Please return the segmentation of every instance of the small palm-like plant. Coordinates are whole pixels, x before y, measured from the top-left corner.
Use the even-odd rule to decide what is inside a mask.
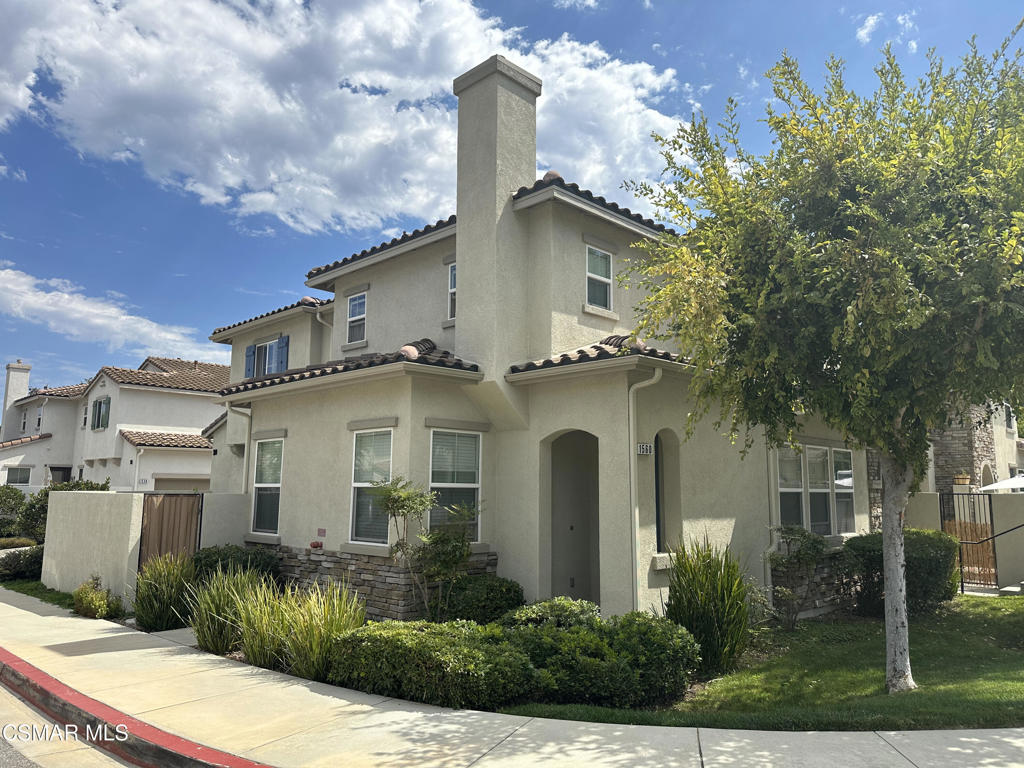
[[[671,566],[668,601],[665,606],[666,617],[689,630],[701,646],[701,671],[707,675],[730,670],[746,646],[749,634],[747,597],[748,589],[738,562],[727,547],[722,548],[711,545],[706,535],[702,541],[693,540],[688,547],[681,545],[670,553]]]

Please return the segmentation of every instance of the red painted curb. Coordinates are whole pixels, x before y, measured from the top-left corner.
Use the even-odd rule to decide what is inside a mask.
[[[208,766],[212,768],[272,768],[266,765],[208,747],[162,730],[113,708],[70,687],[0,646],[0,684],[17,693],[57,721],[66,724],[70,723],[69,711],[106,724],[112,730],[119,726],[138,741],[156,748],[155,762],[149,762],[143,757],[124,750],[118,741],[89,741],[94,745],[144,768],[162,768],[168,764],[168,758],[175,757],[184,765]]]

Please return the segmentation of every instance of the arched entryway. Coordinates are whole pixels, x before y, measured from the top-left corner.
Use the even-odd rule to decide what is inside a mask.
[[[981,478],[981,486],[983,487],[991,484],[995,482],[995,480],[991,466],[986,463],[983,467]]]
[[[553,440],[550,451],[551,525],[551,594],[599,602],[600,594],[598,438],[590,433],[574,429]]]

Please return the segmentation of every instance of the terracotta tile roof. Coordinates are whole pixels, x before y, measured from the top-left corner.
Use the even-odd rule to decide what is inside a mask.
[[[3,442],[0,442],[0,450],[50,438],[52,437],[52,433],[44,433],[15,439]]]
[[[451,215],[447,220],[439,220],[433,224],[424,226],[422,229],[418,229],[411,233],[405,233],[401,236],[369,248],[340,260],[310,270],[306,275],[307,279],[344,265],[355,262],[397,246],[403,244],[453,225],[457,222],[455,215]]]
[[[323,299],[306,296],[296,302],[291,304],[256,316],[248,319],[215,329],[211,335],[215,335],[222,332],[248,323],[302,306],[306,306],[314,308],[321,307],[333,303],[333,299]]]
[[[217,392],[227,385],[230,379],[230,366],[207,363],[200,363],[198,369],[170,372],[157,372],[104,366],[99,372],[105,374],[118,383],[202,392]]]
[[[431,339],[422,339],[405,345],[396,352],[366,354],[335,361],[268,375],[262,378],[249,380],[233,385],[222,390],[221,394],[226,396],[243,392],[252,391],[282,384],[310,379],[396,363],[409,362],[423,365],[475,372],[480,369],[476,364],[464,362],[447,351],[438,349]]]
[[[179,358],[167,358],[150,356],[139,367],[140,371],[148,362],[160,368],[166,373],[193,373],[197,372],[217,376],[222,375],[224,368],[230,366],[194,360],[186,360]]]
[[[178,433],[155,432],[128,430],[120,430],[121,437],[134,446],[139,447],[168,448],[185,448],[212,449],[211,441],[201,435]]]
[[[20,398],[14,402],[19,402],[33,398],[42,396],[49,397],[72,398],[80,396],[88,387],[90,382],[84,382],[79,384],[55,387],[36,388],[30,389],[28,396]]]
[[[629,337],[621,335],[611,335],[594,344],[550,358],[511,366],[509,372],[513,374],[550,368],[567,366],[576,364],[625,356],[638,355],[673,361],[677,360],[677,356],[669,352],[648,347],[641,341],[628,346]]]
[[[557,187],[575,196],[604,208],[609,211],[658,232],[675,233],[664,225],[656,222],[630,210],[593,193],[589,190],[581,189],[577,183],[567,183],[559,174],[550,172],[538,180],[530,187],[522,187],[513,196],[513,200],[517,200],[550,187]]]

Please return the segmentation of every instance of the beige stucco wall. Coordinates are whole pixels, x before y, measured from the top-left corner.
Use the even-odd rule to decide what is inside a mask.
[[[997,537],[995,540],[998,581],[1000,587],[1024,584],[1024,527]],[[993,529],[995,534],[1001,533],[1024,523],[1024,494],[992,494]]]
[[[106,492],[55,492],[50,494],[42,576],[42,582],[50,588],[70,592],[93,575],[99,575],[104,585],[130,601],[136,583],[143,502],[143,494]]]
[[[247,493],[210,492],[203,495],[203,504],[200,537],[200,548],[229,544],[243,545],[246,532],[251,528],[251,496]]]
[[[905,527],[933,530],[941,530],[939,499],[939,494],[934,492],[918,492],[909,498],[905,516]]]
[[[1011,417],[1010,424],[1006,422],[1004,409],[998,406],[992,418],[993,439],[996,463],[993,469],[997,475],[996,480],[1004,480],[1010,477],[1010,467],[1017,468],[1017,432],[1015,419]]]

